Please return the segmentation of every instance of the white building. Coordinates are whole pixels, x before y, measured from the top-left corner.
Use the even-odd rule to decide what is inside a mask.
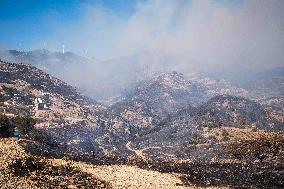
[[[50,94],[48,93],[44,93],[40,96],[35,98],[34,105],[35,103],[35,109],[38,110],[49,110],[50,102],[49,98]]]

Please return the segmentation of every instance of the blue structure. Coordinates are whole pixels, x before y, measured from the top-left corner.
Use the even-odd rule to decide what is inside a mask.
[[[16,137],[20,137],[21,133],[20,131],[14,131],[13,135]]]

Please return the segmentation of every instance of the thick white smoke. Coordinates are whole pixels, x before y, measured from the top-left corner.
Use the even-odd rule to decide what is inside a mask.
[[[160,56],[167,56],[172,57],[186,64],[198,64],[198,66],[234,66],[248,68],[280,66],[283,65],[284,56],[283,52],[284,48],[284,1],[280,0],[258,0],[236,1],[206,0],[199,0],[187,1],[181,0],[175,1],[151,0],[149,1],[137,3],[135,10],[129,17],[117,15],[114,11],[101,7],[96,7],[84,5],[85,16],[75,25],[69,26],[64,25],[64,23],[58,24],[53,28],[59,37],[54,39],[56,41],[61,40],[73,51],[83,54],[87,51],[89,56],[104,60],[148,52]]]

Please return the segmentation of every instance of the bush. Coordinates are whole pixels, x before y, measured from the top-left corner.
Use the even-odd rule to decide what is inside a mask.
[[[12,88],[8,87],[4,89],[6,94],[7,95],[11,97],[14,97],[14,94],[18,94],[19,92],[16,88]]]
[[[17,159],[14,163],[10,165],[10,168],[15,176],[17,176],[22,177],[27,176],[32,172],[37,171],[41,171],[45,165],[38,159],[30,156],[26,158],[28,159]]]
[[[207,127],[211,129],[214,128],[218,128],[219,126],[213,117],[211,117],[207,115],[203,116],[200,118],[201,125],[204,127]]]
[[[56,147],[57,145],[57,143],[53,140],[51,136],[48,132],[41,130],[34,129],[31,133],[31,136],[32,140],[45,144],[46,144],[52,147]]]
[[[2,94],[0,94],[0,102],[4,102],[10,99],[11,98]]]
[[[11,119],[12,123],[16,129],[17,128],[23,135],[24,133],[24,135],[29,133],[34,129],[35,121],[32,117],[28,116],[17,116]]]
[[[193,134],[189,140],[188,143],[191,145],[203,144],[207,142],[206,137],[205,139],[202,135],[198,134]]]
[[[8,137],[12,135],[14,130],[14,128],[12,124],[10,122],[9,118],[6,116],[2,114],[0,114],[0,137]]]
[[[21,102],[25,104],[26,105],[32,105],[33,102],[32,101],[30,97],[26,96],[21,96]]]
[[[221,134],[223,138],[223,141],[228,141],[230,138],[229,132],[225,129],[223,129]]]

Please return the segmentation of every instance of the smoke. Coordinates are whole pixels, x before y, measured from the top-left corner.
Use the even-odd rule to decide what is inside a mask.
[[[5,47],[0,44],[0,59],[4,61],[14,61],[14,57],[13,56]]]
[[[106,7],[87,4],[79,4],[78,9],[85,13],[73,24],[63,22],[59,13],[52,12],[43,19],[47,26],[52,31],[52,35],[35,43],[33,48],[40,49],[45,48],[56,51],[60,50],[63,43],[67,51],[71,51],[83,56],[95,58],[92,66],[82,66],[74,64],[70,67],[64,67],[66,75],[60,77],[72,84],[85,88],[90,93],[102,93],[102,97],[111,90],[120,91],[130,82],[134,81],[147,73],[163,70],[177,70],[185,73],[194,70],[201,70],[217,72],[259,70],[283,66],[284,54],[284,0],[235,0],[231,1],[225,0],[178,0],[174,1],[168,0],[150,0],[146,1],[138,1],[135,6],[133,12],[126,14],[120,14]]]
[[[284,48],[284,1],[280,0],[269,0],[227,1],[216,0],[170,1],[151,0],[153,1],[138,2],[133,13],[127,17],[115,14],[117,13],[104,7],[96,7],[88,5],[82,5],[85,15],[77,25],[65,26],[61,22],[59,27],[54,28],[55,32],[70,49],[81,54],[88,52],[88,55],[101,60],[106,60],[138,54],[145,52],[150,52],[158,56],[166,56],[171,57],[184,64],[190,64],[201,67],[211,67],[234,66],[248,68],[281,66],[283,64],[284,56],[283,52]]]

